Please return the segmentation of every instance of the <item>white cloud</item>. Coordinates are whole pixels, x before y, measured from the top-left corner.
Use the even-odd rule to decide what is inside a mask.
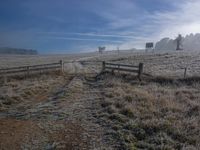
[[[34,27],[36,29],[30,33],[21,33],[23,34],[15,33],[11,33],[1,34],[0,39],[8,45],[20,46],[20,42],[24,45],[28,45],[30,42],[29,41],[45,39],[45,34],[47,39],[51,36],[56,39],[65,40],[94,41],[88,44],[88,48],[91,44],[91,47],[99,46],[98,43],[113,43],[111,44],[107,44],[107,49],[116,49],[117,45],[121,49],[140,48],[144,48],[145,42],[149,42],[151,41],[155,42],[165,37],[175,38],[179,33],[183,35],[194,33],[200,33],[200,0],[161,0],[169,3],[174,8],[169,10],[149,11],[145,10],[144,4],[139,7],[136,3],[136,1],[130,0],[113,0],[101,1],[103,0],[95,1],[92,0],[88,2],[81,2],[81,5],[73,9],[84,9],[81,11],[87,11],[94,14],[98,16],[96,19],[102,21],[103,26],[99,27],[93,26],[83,26],[83,30],[77,30],[77,32],[68,33],[56,32],[56,30],[61,31],[65,31],[65,29],[58,30],[61,28],[54,26],[46,30],[38,28]],[[56,3],[52,0],[48,3],[54,4],[56,5],[46,5],[46,2],[27,2],[22,6],[26,8],[28,14],[32,14],[33,16],[37,16],[51,20],[58,24],[67,23],[71,21],[63,15],[69,12],[65,10],[67,2],[64,0],[59,3]],[[43,35],[35,35],[36,30],[37,32],[44,31],[48,31],[41,34]],[[95,33],[95,30],[88,30],[86,29],[97,28]],[[59,12],[56,16],[56,11],[57,9]],[[37,42],[31,42],[35,44]],[[45,29],[47,27],[44,25]]]
[[[43,34],[56,35],[75,35],[84,36],[99,37],[106,37],[121,38],[133,39],[137,38],[129,35],[125,35],[121,34],[123,35],[115,34],[107,34],[93,33],[85,33],[71,32],[65,33],[67,32],[39,32],[39,34]]]
[[[141,48],[145,46],[145,42],[151,41],[155,42],[162,38],[166,37],[175,38],[179,33],[183,35],[194,33],[200,33],[200,23],[199,19],[200,15],[200,0],[184,0],[176,1],[168,0],[168,2],[176,8],[169,11],[164,10],[151,13],[151,14],[144,10],[138,10],[135,6],[133,1],[126,1],[126,5],[130,5],[126,11],[119,10],[116,14],[113,10],[118,8],[116,7],[109,10],[104,10],[104,13],[100,13],[101,16],[109,20],[108,27],[107,29],[114,29],[114,32],[119,33],[117,34],[139,31],[133,34],[138,37],[140,37],[133,40],[131,39],[124,43],[119,46],[124,49],[136,47]],[[134,11],[141,15],[137,16],[133,15]],[[133,27],[137,24],[139,24],[139,27]],[[117,29],[123,29],[122,31],[118,31]],[[129,12],[129,15],[124,14]],[[146,20],[146,22],[142,22]]]
[[[51,36],[49,37],[45,37],[43,38],[51,39],[55,39],[66,40],[81,41],[94,41],[99,42],[97,41],[102,42],[118,43],[123,43],[123,41],[117,40],[113,40],[99,39],[93,39],[95,38],[91,39],[85,38],[80,38],[66,37],[61,37]]]
[[[156,22],[155,25],[158,25],[160,29],[160,32],[157,33],[158,38],[159,37],[163,37],[167,36],[172,38],[176,36],[177,36],[178,33],[185,35],[187,34],[200,32],[200,23],[199,19],[200,13],[200,1],[196,0],[193,0],[189,1],[181,1],[184,3],[180,3],[178,7],[177,5],[177,10],[173,12],[158,12],[149,17],[153,18],[153,22]]]

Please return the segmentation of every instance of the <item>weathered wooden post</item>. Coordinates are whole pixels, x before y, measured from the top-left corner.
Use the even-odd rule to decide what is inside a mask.
[[[143,63],[139,63],[138,78],[141,80],[141,76],[143,72]]]
[[[184,78],[186,78],[187,70],[187,66],[184,70]]]
[[[7,84],[7,76],[5,74],[3,77],[3,83],[6,84]]]
[[[120,67],[119,63],[118,66],[118,72],[119,74]]]
[[[114,75],[115,74],[114,69],[112,69],[111,74]]]
[[[102,64],[102,72],[105,71],[105,61],[103,61]]]
[[[64,73],[64,65],[63,60],[60,60],[60,68],[61,66],[60,70],[61,68],[61,73]]]
[[[27,77],[29,77],[30,73],[30,69],[28,65],[26,69],[27,69]]]

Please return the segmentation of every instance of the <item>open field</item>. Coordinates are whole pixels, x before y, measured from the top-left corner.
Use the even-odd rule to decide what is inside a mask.
[[[200,77],[200,53],[164,53],[148,54],[136,52],[126,52],[114,53],[109,53],[100,55],[95,53],[89,54],[76,55],[28,56],[0,56],[0,68],[58,62],[61,59],[67,62],[76,61],[64,64],[64,75],[56,73],[27,78],[22,80],[10,79],[6,82],[0,82],[0,149],[106,149],[188,149],[199,149],[200,137]],[[139,61],[144,63],[144,71],[148,76],[144,75],[141,82],[132,74],[127,75],[116,72],[114,76],[109,73],[103,73],[96,76],[101,70],[101,63],[95,61],[111,61],[117,63],[121,63],[138,65]],[[183,79],[184,67],[188,67],[187,78]]]

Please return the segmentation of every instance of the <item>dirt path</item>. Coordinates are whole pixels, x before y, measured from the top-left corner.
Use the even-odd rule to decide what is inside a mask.
[[[70,88],[71,94],[69,95],[73,100],[71,107],[67,110],[71,114],[68,119],[73,122],[75,121],[76,122],[83,127],[84,131],[84,140],[88,145],[88,149],[110,149],[104,138],[105,129],[104,129],[98,124],[98,120],[96,116],[100,107],[100,102],[102,98],[101,95],[101,91],[97,88],[91,88],[92,85],[93,87],[93,83],[86,80],[82,77],[75,77],[71,83]]]
[[[83,76],[76,76],[72,77],[64,77],[66,78],[61,85],[55,85],[49,92],[39,93],[30,99],[13,106],[6,111],[0,113],[0,149],[71,149],[113,149],[106,141],[105,134],[105,130],[98,122],[100,121],[96,118],[102,99],[101,94],[102,90],[98,86],[102,83],[97,83],[93,80],[88,80]],[[75,64],[76,72],[80,71],[80,64]],[[14,141],[11,144],[10,141]]]

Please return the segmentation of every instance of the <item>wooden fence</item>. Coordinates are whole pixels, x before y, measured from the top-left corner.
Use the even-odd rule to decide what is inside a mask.
[[[63,73],[63,62],[62,60],[57,63],[45,64],[38,65],[26,66],[17,67],[7,68],[0,69],[0,76],[6,76],[13,75],[24,74],[28,76],[29,74],[37,72],[42,72],[43,70],[43,72],[52,70],[56,70],[58,69],[62,71]]]
[[[143,63],[139,63],[139,65],[135,66],[134,65],[120,64],[105,62],[104,63],[103,61],[102,66],[103,71],[108,70],[106,69],[111,70],[112,70],[112,72],[116,70],[118,71],[122,71],[134,73],[138,73],[137,74],[140,80],[141,78],[141,76],[143,72]]]

